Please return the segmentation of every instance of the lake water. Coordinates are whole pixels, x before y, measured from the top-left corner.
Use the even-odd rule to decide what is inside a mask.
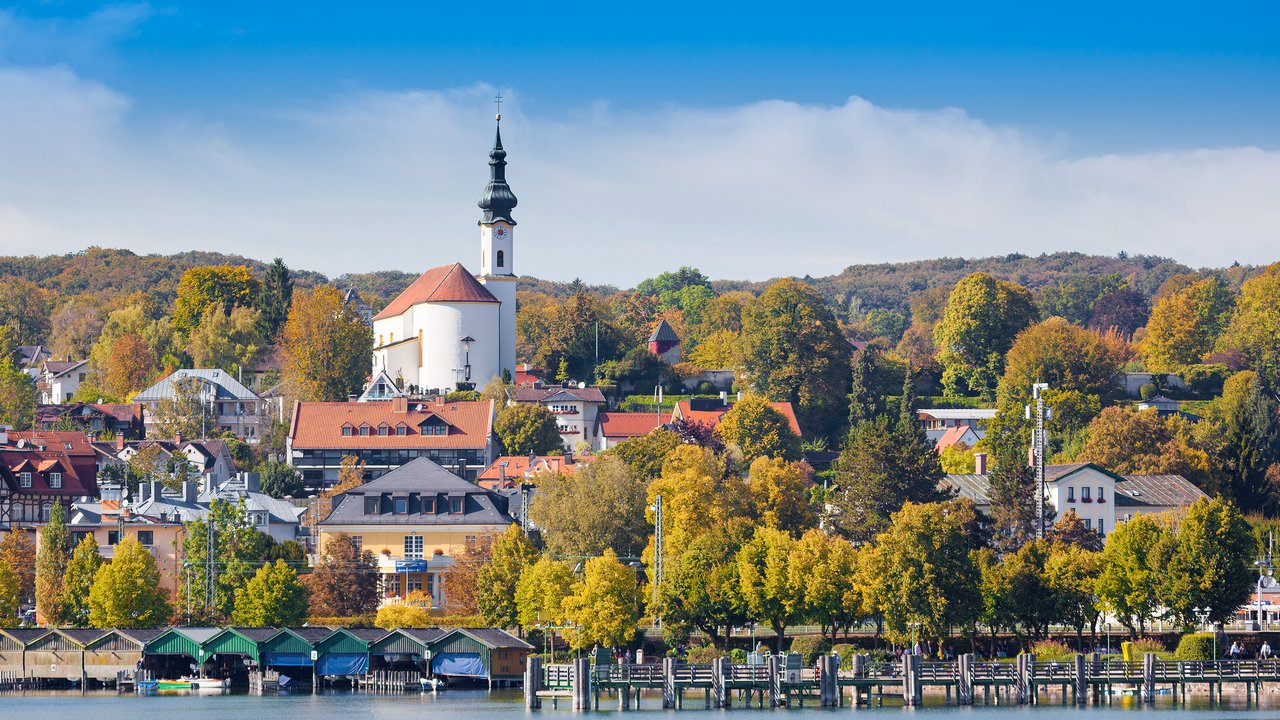
[[[111,693],[37,692],[0,694],[0,720],[237,720],[441,720],[459,718],[470,720],[511,720],[515,718],[560,717],[575,715],[564,701],[558,710],[548,704],[540,711],[525,711],[519,691],[452,690],[432,695],[378,695],[332,693],[319,696],[198,695],[144,696]],[[635,719],[723,716],[730,718],[754,718],[784,711],[789,717],[810,717],[852,714],[877,720],[893,720],[907,713],[937,718],[962,716],[968,720],[1074,720],[1085,716],[1093,720],[1242,720],[1280,717],[1280,688],[1265,688],[1261,707],[1246,705],[1242,691],[1238,699],[1229,695],[1223,703],[1210,707],[1205,696],[1176,707],[1168,697],[1159,698],[1154,705],[1141,705],[1128,698],[1118,698],[1109,706],[1075,708],[1043,702],[1040,706],[991,706],[957,707],[944,705],[942,697],[926,696],[926,706],[913,710],[891,707],[821,709],[813,707],[773,711],[738,706],[728,710],[706,710],[686,696],[686,709],[662,711],[658,696],[646,696],[642,702],[643,710],[619,712],[614,701],[601,697],[601,705],[606,708],[591,715],[623,715]]]

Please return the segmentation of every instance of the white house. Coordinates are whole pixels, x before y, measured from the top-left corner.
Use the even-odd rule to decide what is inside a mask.
[[[81,382],[85,381],[87,374],[87,360],[79,361],[45,361],[42,366],[39,386],[42,404],[57,404],[70,402],[76,393]]]
[[[508,389],[508,400],[517,403],[539,404],[545,407],[555,416],[564,447],[572,451],[579,442],[587,442],[591,448],[596,447],[597,414],[606,402],[600,390],[594,387],[587,388],[571,387],[537,388],[516,387]]]
[[[277,410],[226,372],[219,369],[180,369],[134,397],[132,401],[146,406],[145,424],[149,435],[158,420],[156,411],[164,402],[176,399],[179,382],[188,379],[196,381],[201,402],[211,411],[213,426],[206,431],[222,430],[232,432],[236,437],[251,443],[257,443],[260,428],[269,424],[271,414]]]
[[[994,418],[996,413],[996,409],[936,408],[920,408],[916,410],[918,419],[925,431],[928,439],[936,443],[952,428],[971,428],[979,440],[985,435],[984,424]]]
[[[517,278],[514,272],[513,231],[516,224],[510,213],[518,202],[505,180],[506,153],[502,146],[499,130],[490,157],[490,180],[478,205],[482,209],[480,274],[478,279],[459,263],[429,269],[373,318],[374,346],[372,368],[374,374],[381,372],[407,389],[413,388],[421,392],[444,391],[484,384],[494,377],[515,378],[515,330]]]

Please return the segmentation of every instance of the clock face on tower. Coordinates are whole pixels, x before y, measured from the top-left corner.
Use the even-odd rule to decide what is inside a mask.
[[[493,234],[495,238],[500,240],[506,238],[507,234],[507,230],[503,226],[498,226],[493,229]]]

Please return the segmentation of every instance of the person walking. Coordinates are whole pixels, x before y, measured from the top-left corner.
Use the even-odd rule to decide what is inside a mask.
[[[1241,649],[1238,641],[1233,641],[1229,650],[1228,657],[1232,660],[1238,660],[1241,653]]]
[[[1268,641],[1264,640],[1264,641],[1260,649],[1260,656],[1262,660],[1269,660],[1272,654],[1272,649]]]

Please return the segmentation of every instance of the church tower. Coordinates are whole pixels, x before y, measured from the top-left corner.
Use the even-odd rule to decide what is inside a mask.
[[[490,153],[490,179],[478,204],[483,213],[479,224],[481,232],[481,260],[479,281],[500,301],[499,355],[499,367],[513,378],[515,374],[516,312],[516,299],[518,279],[514,272],[513,231],[516,223],[512,217],[512,211],[517,204],[517,199],[508,185],[505,177],[506,153],[502,146],[500,131],[501,116],[498,114],[494,146]],[[489,379],[477,379],[482,384]]]

